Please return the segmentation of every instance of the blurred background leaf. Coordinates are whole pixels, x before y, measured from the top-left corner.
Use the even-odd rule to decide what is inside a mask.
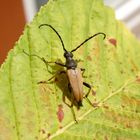
[[[31,24],[27,25],[23,34],[15,45],[14,49],[10,51],[6,60],[2,65],[0,71],[0,139],[3,140],[26,140],[59,139],[93,140],[94,139],[103,140],[113,139],[124,140],[140,140],[140,108],[140,79],[139,75],[140,63],[140,44],[130,32],[125,28],[123,24],[115,19],[113,10],[111,8],[104,6],[102,0],[75,0],[77,1],[71,0],[50,0],[47,5],[43,6],[39,12],[35,17]],[[80,123],[75,124],[70,109],[62,102],[62,94],[68,92],[67,85],[67,79],[65,75],[58,75],[55,82],[51,84],[37,84],[38,82],[47,80],[53,75],[49,72],[50,70],[53,74],[63,68],[53,65],[48,67],[49,71],[41,60],[35,57],[24,55],[23,49],[30,54],[36,54],[44,58],[49,61],[60,61],[64,62],[62,45],[54,32],[46,27],[38,28],[39,25],[45,23],[49,23],[60,33],[64,41],[67,50],[71,50],[80,44],[84,40],[90,36],[98,32],[102,32],[106,33],[107,37],[104,41],[100,35],[87,43],[81,48],[74,53],[74,58],[82,60],[79,64],[79,67],[85,68],[86,72],[84,74],[87,78],[83,79],[87,82],[91,84],[97,95],[90,95],[90,99],[96,107],[92,108],[86,101],[83,102],[83,106],[80,111],[75,108],[76,116]],[[62,121],[59,114],[63,115]]]

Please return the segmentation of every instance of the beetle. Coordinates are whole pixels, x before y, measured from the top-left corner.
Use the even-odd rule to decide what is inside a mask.
[[[102,32],[99,32],[93,35],[86,39],[79,45],[77,47],[70,51],[67,51],[65,47],[64,43],[60,35],[57,31],[52,25],[48,24],[42,24],[38,27],[40,28],[44,26],[46,26],[50,28],[50,29],[54,31],[60,40],[64,51],[65,63],[66,64],[64,64],[57,62],[49,62],[45,60],[46,59],[40,57],[36,55],[33,55],[38,57],[46,64],[51,63],[55,63],[55,64],[66,68],[66,71],[62,71],[58,74],[65,73],[66,73],[68,80],[68,87],[70,95],[69,94],[63,95],[63,100],[66,105],[71,108],[73,115],[75,121],[77,122],[74,110],[73,111],[73,106],[76,106],[78,110],[81,106],[83,106],[82,101],[83,103],[83,98],[86,98],[89,103],[93,106],[89,99],[88,100],[88,96],[91,90],[91,85],[83,81],[82,70],[84,73],[85,69],[81,69],[77,67],[77,62],[74,58],[73,60],[73,52],[74,52],[91,39],[98,35],[103,35],[103,39],[107,38],[106,37],[106,34]],[[90,89],[88,91],[86,94],[84,94],[83,89],[83,85]],[[70,106],[66,101],[65,101],[66,95],[71,102]],[[53,77],[49,79],[49,80],[55,77],[53,75]]]

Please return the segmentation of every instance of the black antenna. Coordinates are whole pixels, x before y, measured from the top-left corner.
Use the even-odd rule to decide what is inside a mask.
[[[60,40],[64,51],[67,52],[67,50],[66,50],[62,39],[58,32],[54,29],[55,28],[48,24],[42,24],[38,27],[41,28],[43,26],[47,26],[51,28],[58,36]]]
[[[74,52],[75,51],[79,48],[85,43],[96,36],[102,34],[100,35],[104,35],[104,39],[103,37],[104,40],[106,38],[106,34],[102,32],[99,32],[95,34],[88,38],[77,47],[70,52]]]

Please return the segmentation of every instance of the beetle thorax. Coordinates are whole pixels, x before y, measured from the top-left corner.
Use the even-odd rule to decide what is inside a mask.
[[[64,56],[66,59],[66,63],[65,64],[68,70],[69,69],[75,69],[77,67],[77,63],[76,62],[73,58],[73,54],[70,52],[66,52],[65,51]]]

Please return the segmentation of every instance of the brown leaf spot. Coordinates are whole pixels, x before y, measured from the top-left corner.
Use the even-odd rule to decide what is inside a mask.
[[[13,129],[15,129],[15,126],[13,126]]]
[[[106,115],[107,119],[111,120],[117,124],[121,124],[121,125],[125,127],[123,128],[132,128],[130,129],[135,128],[139,128],[140,126],[139,118],[134,118],[130,116],[124,115],[126,114],[121,114],[117,112],[114,110],[106,110],[105,117]],[[115,126],[116,128],[116,125]]]
[[[107,40],[109,41],[109,42],[116,47],[117,46],[117,42],[115,38],[111,38]]]
[[[59,129],[62,129],[63,127],[64,126],[59,126]]]
[[[49,132],[47,136],[49,138],[51,135]]]
[[[48,85],[44,84],[40,84],[39,87],[39,91],[41,96],[41,100],[48,106],[50,103],[50,99],[49,94],[51,93],[52,94],[53,93],[52,90]]]
[[[61,121],[62,123],[64,116],[63,107],[61,103],[60,105],[58,105],[57,117],[60,123]]]
[[[109,140],[107,136],[106,137],[105,135],[104,140]]]
[[[136,82],[140,83],[140,77],[138,75],[136,78]]]
[[[96,96],[96,91],[92,90],[92,95],[95,96]]]
[[[105,104],[103,104],[103,106],[105,109],[109,109],[109,105]]]
[[[140,106],[140,100],[133,97],[129,97],[124,95],[122,97],[122,103],[126,105],[124,106],[128,106],[128,107],[132,108],[136,107],[135,108]]]
[[[125,108],[125,105],[122,104],[121,107],[124,108]]]
[[[109,108],[110,109],[105,109],[105,113],[104,115],[107,119],[112,121],[116,123],[116,124],[120,124],[125,128],[132,128],[130,129],[140,128],[140,124],[139,117],[135,116],[135,117],[131,115],[125,114],[122,113],[115,109]],[[133,97],[129,97],[125,95],[122,95],[122,101],[121,105],[122,109],[127,110],[125,109],[129,110],[128,109],[133,111],[134,115],[136,113],[134,112],[137,108],[138,110],[140,105],[140,100]]]
[[[44,129],[42,129],[39,131],[43,134],[45,134],[46,133]]]
[[[133,60],[131,58],[130,62],[132,66],[132,70],[138,72],[136,71],[140,71],[139,70],[137,66]]]
[[[98,105],[100,104],[98,103],[93,103],[93,107],[97,108],[95,107],[100,107]]]
[[[90,61],[92,61],[92,57],[91,56],[87,56],[87,60]]]

